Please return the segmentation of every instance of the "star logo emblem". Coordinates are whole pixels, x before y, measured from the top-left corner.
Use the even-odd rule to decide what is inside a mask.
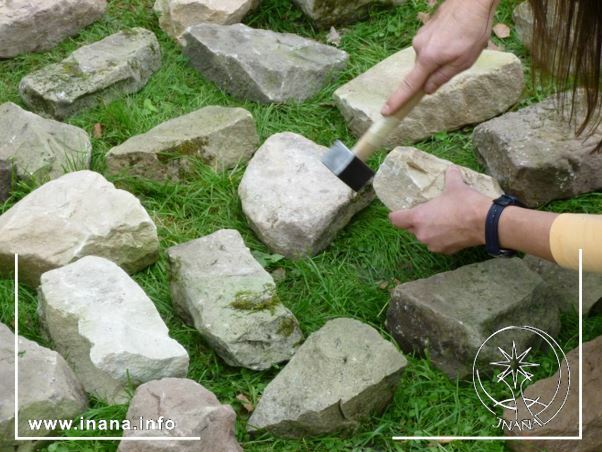
[[[531,382],[534,375],[526,369],[539,366],[539,364],[526,361],[526,357],[533,347],[530,347],[525,351],[519,355],[516,346],[515,341],[513,341],[511,354],[508,353],[500,347],[497,348],[506,360],[489,363],[494,366],[498,366],[503,368],[502,372],[497,377],[497,381],[498,383],[503,381],[511,375],[513,389],[517,389],[519,384],[519,375]]]

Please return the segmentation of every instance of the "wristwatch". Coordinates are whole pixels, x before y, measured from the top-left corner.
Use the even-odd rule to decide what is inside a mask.
[[[502,213],[507,206],[514,206],[525,207],[516,197],[505,194],[493,201],[493,203],[486,217],[485,232],[485,237],[486,241],[485,248],[488,254],[495,257],[512,257],[516,255],[516,251],[514,250],[500,248],[499,233],[499,221]]]

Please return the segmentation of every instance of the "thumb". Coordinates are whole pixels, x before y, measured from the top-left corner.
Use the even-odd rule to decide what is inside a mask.
[[[418,59],[414,67],[404,79],[398,89],[391,95],[382,109],[381,114],[385,116],[390,116],[400,109],[406,102],[421,90],[432,72],[432,69],[428,68]]]
[[[413,229],[413,211],[410,209],[406,209],[404,210],[400,210],[389,214],[389,218],[392,224],[396,227],[402,229]]]
[[[466,187],[467,183],[466,185],[461,172],[459,168],[455,165],[451,165],[446,171],[445,180],[445,191],[448,191],[460,188]]]

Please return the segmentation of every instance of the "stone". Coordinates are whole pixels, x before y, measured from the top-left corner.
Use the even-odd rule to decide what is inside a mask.
[[[454,130],[464,126],[481,122],[496,116],[505,111],[519,100],[523,87],[523,71],[521,61],[513,54],[485,49],[473,67],[456,76],[431,96],[426,96],[421,102],[397,127],[385,145],[389,149],[399,145],[410,144],[430,137],[435,133]],[[415,54],[413,48],[407,48],[391,56],[336,90],[334,94],[335,101],[354,135],[361,136],[380,116],[380,110],[388,98],[414,66]]]
[[[356,320],[347,318],[339,318],[328,322],[318,331],[310,335],[293,358],[267,386],[247,425],[248,431],[267,430],[274,435],[285,437],[300,437],[326,434],[352,429],[371,416],[380,414],[391,400],[407,361],[394,345],[385,339],[372,327]]]
[[[538,273],[543,278],[543,283],[540,288],[541,303],[556,303],[562,311],[571,311],[578,312],[579,306],[579,276],[577,271],[563,268],[554,263],[532,256],[526,256],[523,261],[528,265],[530,269]],[[598,314],[602,313],[602,276],[598,273],[589,273],[583,272],[583,315]]]
[[[346,66],[349,57],[344,51],[290,33],[278,33],[268,30],[253,29],[242,24],[229,25],[199,24],[186,29],[181,38],[184,46],[183,50],[193,66],[207,79],[214,82],[220,88],[238,98],[263,103],[281,103],[289,101],[302,101],[318,93],[328,82],[333,80]]]
[[[168,329],[153,303],[138,284],[114,263],[101,257],[87,256],[76,262],[43,274],[38,292],[38,312],[44,329],[55,345],[58,352],[65,357],[88,392],[110,403],[122,403],[128,400],[126,391],[128,387],[165,377],[183,377],[187,374],[189,359],[186,349],[168,335]]]
[[[227,364],[257,370],[263,370],[292,357],[303,338],[297,319],[281,302],[276,293],[276,286],[271,276],[254,258],[246,246],[239,232],[234,230],[221,230],[207,236],[168,249],[172,299],[176,310],[188,323],[193,325]]]
[[[230,405],[222,405],[214,394],[193,380],[178,378],[166,378],[149,382],[138,387],[130,404],[126,417],[132,424],[137,425],[140,418],[158,420],[162,417],[173,421],[175,428],[170,430],[168,426],[153,430],[126,430],[123,436],[129,438],[136,437],[145,438],[157,436],[164,437],[200,437],[200,441],[144,441],[121,441],[118,452],[162,452],[168,450],[204,452],[238,452],[242,450],[235,437],[235,426],[236,414]]]
[[[19,254],[20,281],[36,288],[42,273],[68,264],[84,256],[93,255],[104,257],[115,262],[131,273],[141,270],[157,260],[159,245],[156,226],[137,198],[128,192],[117,189],[100,174],[90,171],[80,171],[65,175],[45,184],[22,199],[0,216],[0,276],[11,277],[14,267],[14,254]]]
[[[530,48],[532,43],[534,19],[533,15],[533,11],[528,1],[524,1],[515,7],[512,15],[513,21],[515,25],[515,29],[519,39],[525,47]]]
[[[254,119],[248,111],[241,108],[230,108],[215,106],[210,106],[165,122],[143,134],[135,136],[110,150],[106,156],[108,171],[115,174],[124,171],[140,176],[157,180],[170,179],[176,180],[190,173],[193,158],[198,158],[215,169],[222,170],[228,169],[248,160],[256,150],[259,142]]]
[[[438,197],[444,191],[446,170],[454,163],[436,157],[412,147],[398,147],[389,153],[377,172],[373,182],[373,186],[377,196],[390,210],[395,211],[405,209],[409,209]],[[492,198],[499,198],[503,193],[497,182],[489,176],[477,172],[465,167],[457,166],[461,171],[464,181],[474,189]]]
[[[328,149],[292,132],[272,135],[262,146],[251,160],[238,188],[243,210],[251,227],[262,241],[274,252],[290,258],[300,258],[314,255],[328,246],[338,232],[349,222],[353,215],[367,206],[375,198],[371,186],[356,194],[322,164],[321,159]]]
[[[320,27],[324,28],[336,25],[347,24],[367,17],[370,9],[376,6],[386,6],[399,5],[405,2],[405,0],[361,0],[352,2],[343,0],[294,0],[301,10]]]
[[[393,290],[385,324],[404,352],[427,353],[434,365],[452,378],[462,378],[472,373],[473,362],[479,349],[489,336],[505,326],[526,324],[541,329],[553,337],[560,331],[559,308],[551,303],[540,303],[534,293],[543,280],[519,258],[490,260],[399,285]],[[496,350],[491,341],[478,353],[482,359],[497,360]],[[533,339],[532,335],[517,337],[517,346],[523,349],[536,344],[528,342]]]
[[[473,134],[473,141],[477,154],[486,166],[490,174],[497,179],[504,190],[520,199],[530,207],[536,207],[557,199],[571,198],[580,194],[602,189],[602,153],[592,153],[593,149],[602,139],[602,128],[597,129],[592,137],[575,137],[575,128],[558,114],[558,107],[553,97],[542,102],[488,121],[476,127]]]
[[[19,87],[20,94],[25,104],[35,112],[47,114],[58,119],[63,119],[83,110],[106,104],[125,95],[137,92],[145,86],[151,75],[161,67],[161,60],[159,44],[154,34],[144,28],[132,28],[114,34],[92,44],[81,47],[59,63],[51,64],[25,76],[21,81]]]
[[[13,169],[11,163],[0,159],[0,203],[2,203],[8,199],[10,195],[12,187],[13,179]]]
[[[259,4],[259,0],[157,0],[154,5],[154,10],[159,17],[159,25],[168,35],[177,40],[183,32],[189,27],[200,23],[211,23],[223,25],[235,24],[241,22],[243,18]]]
[[[0,58],[9,58],[27,52],[37,52],[49,50],[66,38],[75,35],[83,28],[101,18],[105,11],[107,2],[103,0],[9,0],[0,3]]]
[[[12,163],[18,177],[25,179],[33,178],[42,181],[59,177],[69,171],[89,168],[92,154],[92,146],[88,134],[82,129],[53,120],[47,119],[25,110],[13,103],[8,102],[0,105],[0,160],[6,160]]]
[[[582,348],[583,358],[583,439],[579,441],[561,440],[546,440],[510,441],[512,450],[519,452],[534,452],[544,450],[548,452],[598,452],[602,443],[602,393],[599,389],[602,384],[602,336],[590,341],[584,343]],[[577,348],[567,354],[570,372],[570,386],[565,404],[556,416],[542,427],[535,425],[532,430],[523,429],[522,431],[505,429],[505,435],[510,436],[518,435],[527,437],[534,436],[540,437],[555,436],[578,436],[579,416],[579,352]],[[558,386],[559,376],[558,372],[551,377],[540,380],[527,387],[524,395],[535,400],[538,396],[542,401],[552,400]],[[507,409],[504,417],[508,420],[513,419],[513,414]],[[526,413],[518,415],[522,419],[529,419],[533,417]],[[554,412],[558,409],[559,405],[555,403]],[[519,408],[525,404],[518,404]]]
[[[19,336],[18,340],[19,378],[19,436],[50,436],[53,432],[44,427],[36,430],[30,428],[29,421],[40,420],[54,420],[73,419],[88,408],[88,402],[82,386],[64,359],[57,353],[34,342]],[[0,323],[0,378],[2,382],[0,386],[0,451],[27,450],[35,443],[32,441],[14,441],[15,425],[15,349],[15,334],[6,326]]]

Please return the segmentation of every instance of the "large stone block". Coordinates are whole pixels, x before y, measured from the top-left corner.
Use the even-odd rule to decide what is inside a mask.
[[[19,89],[22,99],[34,111],[47,114],[58,119],[63,119],[80,111],[110,102],[127,94],[136,92],[146,85],[150,77],[161,65],[161,60],[159,44],[154,34],[144,28],[132,28],[114,34],[94,43],[79,48],[61,62],[49,65],[26,76],[20,82]]]
[[[92,154],[92,147],[88,134],[82,129],[53,120],[47,119],[25,110],[13,103],[8,102],[0,105],[0,160],[10,161],[13,165],[17,176],[21,178],[34,178],[42,181],[59,177],[67,172],[89,168]]]
[[[97,20],[103,15],[106,8],[106,0],[5,0],[0,3],[0,58],[10,58],[22,53],[49,50],[65,38],[77,34],[81,29]]]
[[[412,208],[420,204],[431,200],[442,194],[445,186],[445,175],[452,162],[441,159],[412,147],[398,147],[389,153],[377,172],[373,182],[373,186],[377,196],[390,210],[394,211]],[[479,173],[468,168],[458,166],[466,183],[478,191],[492,198],[497,198],[503,193],[497,182],[489,176]]]
[[[297,258],[314,255],[328,246],[338,232],[349,222],[353,215],[367,206],[375,198],[371,188],[356,194],[323,165],[320,158],[327,152],[327,148],[318,145],[299,135],[291,133],[280,133],[272,136],[262,145],[249,163],[238,190],[244,212],[250,224],[261,240],[275,252],[293,258]]]
[[[18,411],[19,419],[18,430],[20,436],[42,437],[51,435],[53,432],[45,427],[33,430],[28,422],[43,420],[66,420],[73,419],[87,409],[88,402],[82,386],[65,360],[57,353],[20,336],[18,340],[19,378],[19,390]],[[27,450],[36,442],[14,440],[15,428],[15,335],[9,328],[0,323],[0,391],[0,451]]]
[[[195,158],[203,161],[217,170],[228,169],[251,158],[257,148],[259,141],[254,120],[249,112],[241,108],[233,108],[210,106],[165,122],[143,134],[132,137],[123,143],[111,149],[107,155],[107,165],[110,172],[115,173],[126,171],[132,174],[159,180],[166,179],[178,179],[189,173],[192,165],[191,159]]]
[[[557,334],[560,327],[558,306],[552,302],[542,303],[534,294],[543,280],[519,258],[507,259],[496,259],[465,266],[453,271],[441,273],[431,277],[402,284],[393,290],[387,316],[386,326],[405,352],[427,352],[434,365],[453,378],[469,376],[478,350],[490,335],[502,328],[515,325],[529,325],[540,329],[553,336]],[[484,360],[494,361],[497,356],[495,342],[488,342],[478,356]],[[516,344],[521,350],[536,344],[527,342],[532,339],[530,335],[516,336]]]
[[[45,184],[22,199],[0,217],[0,276],[9,277],[14,270],[14,254],[19,254],[20,274],[21,281],[35,287],[39,284],[40,275],[46,271],[66,265],[84,256],[93,255],[104,257],[115,262],[131,273],[141,270],[154,262],[158,256],[159,244],[156,226],[137,198],[124,190],[118,190],[100,174],[88,170],[68,174]]]
[[[393,133],[387,143],[388,148],[411,143],[427,138],[438,132],[454,130],[466,125],[478,123],[500,114],[517,102],[523,89],[523,71],[521,62],[514,54],[495,51],[485,50],[473,67],[456,76],[433,95],[425,97],[409,116],[405,118]],[[354,134],[359,137],[377,120],[381,117],[380,111],[385,102],[413,67],[415,60],[415,51],[411,48],[407,48],[391,56],[335,91],[334,96],[337,105]]]
[[[602,153],[592,153],[593,148],[602,140],[602,128],[597,129],[593,136],[587,138],[575,136],[575,125],[568,124],[568,120],[560,116],[555,99],[550,98],[542,102],[488,121],[476,127],[473,134],[473,142],[477,152],[492,176],[496,178],[504,190],[518,197],[530,207],[536,207],[553,200],[568,198],[602,188]]]
[[[357,0],[353,1],[341,0],[294,0],[304,13],[316,23],[319,27],[328,27],[333,25],[346,24],[366,17],[371,8],[378,7],[403,4],[406,0]]]
[[[191,64],[205,77],[233,96],[262,103],[302,101],[316,94],[346,66],[348,55],[339,49],[289,33],[278,33],[268,30],[254,29],[241,24],[224,26],[211,24],[200,24],[188,28],[181,38],[184,44],[184,52],[190,59]]]
[[[261,398],[247,425],[249,431],[265,429],[276,436],[293,437],[327,434],[355,428],[372,415],[381,413],[391,400],[407,361],[394,345],[387,341],[372,327],[353,319],[339,318],[328,322],[318,331],[309,336],[292,359],[265,389]]]
[[[127,387],[166,377],[185,377],[188,369],[189,358],[185,349],[168,335],[168,329],[153,303],[138,284],[113,262],[94,256],[87,256],[74,263],[46,273],[42,276],[38,293],[40,318],[46,332],[60,353],[65,357],[88,392],[109,403],[122,403],[128,400]]]

